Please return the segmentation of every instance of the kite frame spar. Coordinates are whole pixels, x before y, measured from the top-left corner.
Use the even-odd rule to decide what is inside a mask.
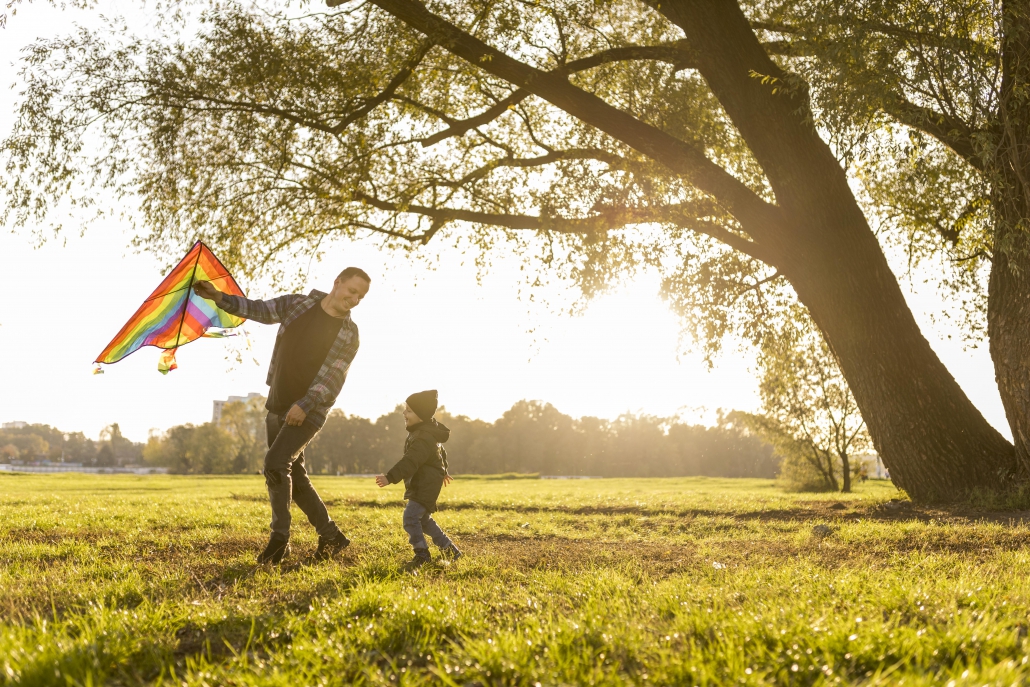
[[[227,334],[208,331],[215,329],[223,330],[238,327],[244,319],[221,310],[210,301],[195,294],[191,289],[201,270],[200,280],[225,283],[220,290],[227,294],[243,296],[243,292],[225,266],[202,241],[197,241],[141,305],[97,358],[95,373],[102,373],[101,364],[111,364],[119,361],[148,345],[164,350],[158,368],[163,374],[177,367],[174,358],[178,348],[202,337],[219,337]],[[178,302],[180,292],[185,292],[180,306]],[[188,325],[189,331],[184,335],[183,329]],[[187,315],[192,315],[191,322],[187,322]],[[159,298],[162,302],[153,304]]]

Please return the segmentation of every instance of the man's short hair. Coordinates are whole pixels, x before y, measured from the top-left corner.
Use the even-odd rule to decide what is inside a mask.
[[[356,267],[346,267],[338,276],[336,280],[339,281],[346,281],[355,276],[359,277],[370,283],[371,283],[371,279],[365,271]]]

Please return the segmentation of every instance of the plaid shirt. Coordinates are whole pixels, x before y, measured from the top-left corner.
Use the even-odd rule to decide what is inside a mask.
[[[305,396],[296,403],[307,415],[306,419],[320,428],[324,423],[344,384],[347,372],[358,350],[359,344],[358,328],[348,313],[344,318],[338,335]],[[266,382],[270,386],[273,380],[278,350],[285,329],[302,314],[313,307],[319,306],[320,302],[328,294],[314,289],[307,296],[296,294],[285,295],[266,301],[251,300],[243,297],[222,294],[221,310],[247,319],[266,324],[281,323],[276,340]]]

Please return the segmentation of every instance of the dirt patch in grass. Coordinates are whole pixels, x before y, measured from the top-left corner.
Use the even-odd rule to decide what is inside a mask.
[[[233,493],[228,496],[222,497],[222,498],[230,500],[248,502],[253,502],[268,503],[269,498],[267,494],[241,494]]]
[[[13,528],[4,532],[0,532],[0,542],[9,543],[18,543],[39,544],[56,546],[64,542],[86,543],[94,544],[105,538],[113,537],[111,530],[105,530],[86,528],[72,530],[61,528],[46,529],[31,527],[23,527],[21,528]]]
[[[893,499],[889,501],[870,504],[865,502],[847,501],[812,501],[797,508],[763,512],[754,514],[761,520],[786,519],[810,519],[814,517],[846,519],[859,518],[887,522],[903,522],[907,521],[964,524],[990,523],[1010,527],[1024,527],[1030,525],[1030,510],[988,510],[961,504],[951,505],[923,505],[904,500]]]
[[[806,501],[790,508],[775,508],[747,511],[738,511],[696,508],[670,509],[635,506],[569,506],[551,505],[547,506],[470,503],[444,503],[439,506],[441,511],[476,510],[519,513],[552,513],[583,516],[602,515],[670,516],[688,519],[699,517],[736,519],[741,521],[788,522],[863,519],[892,522],[912,521],[966,524],[987,522],[1014,527],[1030,525],[1030,510],[1006,511],[988,511],[965,506],[924,506],[905,501],[894,501],[873,504],[859,501],[827,501]],[[346,500],[345,505],[366,508],[396,508],[398,504],[373,501]]]

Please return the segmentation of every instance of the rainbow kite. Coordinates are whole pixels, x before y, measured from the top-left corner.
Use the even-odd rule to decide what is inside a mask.
[[[210,281],[222,292],[242,296],[242,291],[222,264],[204,244],[198,241],[122,328],[96,360],[95,374],[103,374],[100,363],[115,363],[145,346],[153,346],[164,349],[157,368],[163,375],[176,368],[175,353],[177,348],[204,336],[219,337],[231,335],[223,330],[237,327],[245,320],[218,309],[213,302],[202,298],[193,292],[192,287],[196,281]]]

